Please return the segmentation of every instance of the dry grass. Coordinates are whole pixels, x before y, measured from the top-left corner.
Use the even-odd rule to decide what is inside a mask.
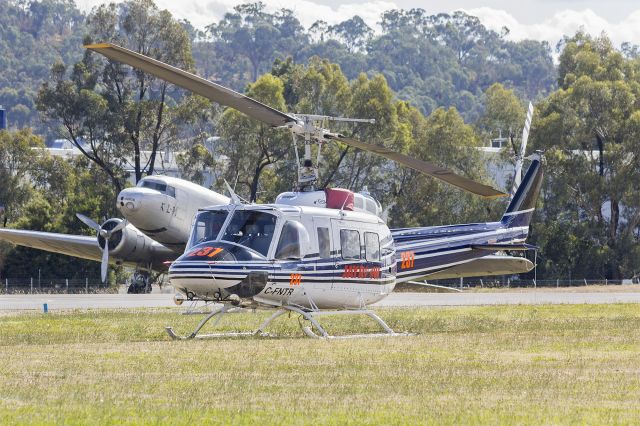
[[[481,423],[635,423],[640,416],[640,312],[637,305],[534,306],[474,307],[434,309],[397,309],[380,311],[393,328],[420,333],[413,337],[335,341],[318,341],[301,337],[295,318],[279,320],[272,330],[284,337],[169,342],[161,327],[173,324],[181,332],[188,332],[201,317],[176,315],[176,310],[102,311],[51,314],[21,314],[0,316],[0,423],[136,424],[145,423],[328,423],[332,424]],[[266,313],[233,315],[221,326],[227,330],[256,326]],[[344,318],[331,323],[333,330],[347,332],[366,327],[365,320]]]

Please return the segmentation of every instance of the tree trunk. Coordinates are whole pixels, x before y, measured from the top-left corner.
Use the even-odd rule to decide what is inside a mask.
[[[255,202],[257,198],[257,192],[259,180],[262,170],[268,165],[272,163],[268,160],[262,160],[259,164],[255,169],[254,174],[252,181],[251,186],[250,202]]]
[[[147,172],[148,175],[153,175],[155,166],[155,161],[159,145],[161,135],[161,131],[163,119],[165,94],[166,94],[166,84],[163,85],[161,92],[161,97],[156,118],[156,125],[154,131],[153,138],[152,149],[148,163],[148,167]]]
[[[327,178],[322,186],[322,188],[326,188],[331,182],[335,174],[339,168],[342,162],[349,150],[349,146],[347,146],[342,152],[340,156],[336,165],[331,172],[331,173]]]
[[[603,156],[604,148],[604,141],[600,134],[600,132],[596,131],[596,138],[598,147],[599,155],[599,172],[600,176],[604,176],[604,154]]]

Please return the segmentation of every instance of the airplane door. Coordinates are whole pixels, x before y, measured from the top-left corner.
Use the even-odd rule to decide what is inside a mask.
[[[316,281],[317,289],[330,290],[333,283],[333,275],[335,272],[335,244],[332,237],[331,223],[329,218],[314,217],[313,221],[314,227],[314,236],[311,237],[317,241],[318,256],[316,262],[315,274],[318,278]]]

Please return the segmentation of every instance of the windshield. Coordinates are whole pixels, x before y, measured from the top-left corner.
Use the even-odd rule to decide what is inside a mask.
[[[170,196],[175,198],[175,188],[166,184],[165,183],[151,180],[141,180],[137,186],[140,187],[152,189]]]
[[[277,218],[272,214],[261,211],[249,210],[248,211],[240,210],[235,212],[232,218],[220,239],[242,245],[251,249],[265,256],[267,255],[271,241],[272,241]]]
[[[209,241],[217,239],[219,233],[228,215],[228,211],[224,210],[219,210],[217,211],[205,211],[198,214],[192,230],[189,247],[191,247],[205,241]]]

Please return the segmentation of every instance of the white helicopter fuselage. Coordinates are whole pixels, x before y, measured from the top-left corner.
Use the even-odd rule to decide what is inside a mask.
[[[199,212],[193,227],[193,232],[186,252],[170,266],[169,277],[172,285],[190,299],[196,297],[208,300],[224,300],[232,294],[256,304],[271,306],[294,305],[322,308],[352,308],[366,306],[387,296],[395,286],[395,252],[390,230],[381,219],[372,214],[323,208],[282,205],[232,205],[210,207]]]
[[[230,198],[188,181],[167,176],[153,175],[141,179],[136,186],[122,190],[117,197],[117,208],[128,221],[147,236],[169,248],[181,252],[184,248],[189,237],[193,218],[197,211],[204,206],[230,203]]]

